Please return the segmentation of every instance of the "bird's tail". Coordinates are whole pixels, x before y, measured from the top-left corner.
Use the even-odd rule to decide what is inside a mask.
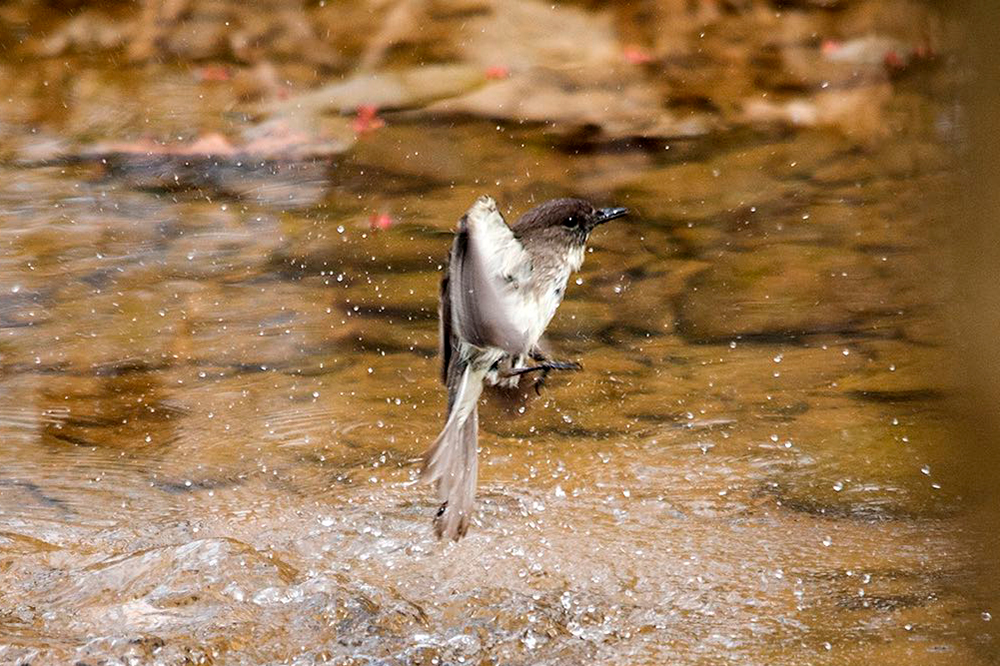
[[[484,372],[476,371],[463,362],[461,367],[454,368],[457,386],[449,397],[449,413],[444,427],[425,455],[421,476],[424,481],[436,483],[438,498],[443,502],[434,521],[435,532],[439,538],[444,537],[456,540],[465,535],[472,515],[476,488],[478,467],[477,443],[478,423],[477,403],[482,390]]]

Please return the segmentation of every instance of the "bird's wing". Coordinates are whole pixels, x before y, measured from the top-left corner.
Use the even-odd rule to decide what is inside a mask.
[[[461,219],[452,250],[446,283],[442,285],[442,314],[447,310],[450,315],[448,324],[442,322],[442,335],[455,335],[477,346],[499,348],[511,353],[523,353],[528,345],[526,314],[523,310],[520,290],[527,288],[531,272],[530,258],[497,209],[492,197],[480,197]]]
[[[442,364],[441,375],[442,383],[447,385],[450,365],[453,354],[453,339],[452,317],[449,286],[451,266],[450,256],[449,261],[445,268],[440,286],[439,307],[439,349]]]

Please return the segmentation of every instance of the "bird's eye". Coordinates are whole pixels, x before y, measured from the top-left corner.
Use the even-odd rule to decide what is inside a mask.
[[[570,228],[574,228],[578,226],[578,219],[574,216],[570,216],[563,221],[563,226]]]

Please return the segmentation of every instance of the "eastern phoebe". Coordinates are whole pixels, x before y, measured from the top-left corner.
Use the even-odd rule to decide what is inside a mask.
[[[442,377],[448,391],[448,416],[442,431],[426,453],[421,474],[424,481],[435,482],[441,505],[433,522],[437,536],[457,540],[466,533],[472,515],[477,478],[477,404],[484,384],[515,389],[522,374],[538,371],[580,369],[579,364],[551,361],[539,347],[539,340],[563,298],[569,275],[582,264],[586,242],[595,226],[627,214],[626,208],[597,209],[587,201],[570,198],[551,200],[528,211],[510,228],[489,196],[481,196],[459,221],[441,287],[439,312]]]

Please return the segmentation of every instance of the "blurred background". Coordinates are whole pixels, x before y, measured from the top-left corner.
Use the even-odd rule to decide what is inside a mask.
[[[0,662],[14,664],[709,664],[997,664],[998,580],[998,267],[1000,72],[992,51],[998,11],[985,0],[628,0],[616,3],[519,0],[9,1],[0,6]],[[558,357],[582,361],[585,372],[551,377],[541,396],[513,411],[488,401],[482,413],[479,516],[465,541],[441,545],[431,534],[432,490],[416,483],[419,456],[443,423],[444,396],[437,370],[437,287],[456,221],[477,195],[496,196],[509,220],[550,197],[575,196],[632,209],[632,216],[601,229],[548,334]]]

